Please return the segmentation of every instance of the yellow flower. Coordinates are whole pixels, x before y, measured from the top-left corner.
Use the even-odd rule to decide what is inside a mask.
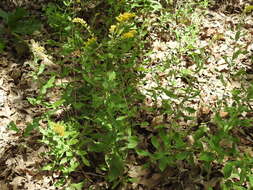
[[[84,26],[87,27],[87,25],[86,21],[81,18],[77,18],[79,17],[75,18],[71,21],[74,23],[79,23]]]
[[[130,30],[130,31],[122,34],[122,38],[125,39],[129,38],[133,38],[137,32],[136,30]]]
[[[34,48],[34,51],[44,53],[45,50],[44,47],[40,46],[38,46]]]
[[[96,42],[97,38],[95,37],[91,37],[93,38],[89,38],[87,41],[86,43],[85,41],[85,45],[88,46]]]
[[[41,46],[38,42],[35,42],[32,38],[31,43],[31,48],[34,53],[45,53],[45,48]]]
[[[126,12],[122,14],[120,14],[117,18],[116,16],[116,20],[120,21],[118,22],[122,22],[132,19],[130,18],[134,18],[136,15],[134,13],[130,13]]]
[[[53,131],[59,135],[62,136],[66,135],[65,134],[65,128],[63,124],[57,123],[53,123]]]
[[[253,10],[253,5],[246,5],[244,9],[244,12],[247,13],[251,13]]]
[[[116,25],[111,25],[109,31],[111,33],[113,33],[115,31],[116,27]]]

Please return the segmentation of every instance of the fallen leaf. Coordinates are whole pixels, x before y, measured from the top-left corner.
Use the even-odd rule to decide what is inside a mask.
[[[164,117],[165,116],[162,115],[154,117],[151,123],[152,126],[155,126],[160,125],[164,123]]]
[[[185,138],[187,138],[187,142],[191,145],[192,145],[196,142],[195,141],[192,135],[189,135]]]
[[[228,117],[229,113],[225,111],[220,111],[219,114],[221,118],[225,118]]]
[[[4,181],[0,181],[0,184],[1,190],[9,190],[9,189],[7,185]]]
[[[208,115],[211,111],[209,107],[204,105],[205,106],[201,106],[200,109],[200,113],[204,115]]]

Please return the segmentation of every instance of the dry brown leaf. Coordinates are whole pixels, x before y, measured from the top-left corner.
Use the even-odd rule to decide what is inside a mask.
[[[230,141],[226,139],[222,139],[220,142],[220,146],[224,148],[232,148],[233,147],[233,143]]]
[[[209,187],[214,188],[217,184],[218,183],[222,180],[220,178],[216,177],[214,178],[213,178],[209,181],[206,182],[202,185],[204,185],[204,189],[207,190],[209,190],[211,188]]]
[[[9,190],[8,186],[7,185],[4,181],[0,181],[0,186],[1,190]]]
[[[155,126],[160,125],[164,123],[164,116],[163,115],[159,115],[159,116],[154,117],[151,123],[152,126]]]
[[[252,147],[248,147],[244,146],[246,147],[243,146],[242,145],[240,150],[242,150],[247,154],[252,157],[253,157],[253,151]]]
[[[128,172],[128,176],[134,178],[141,179],[139,178],[143,177],[147,176],[150,172],[148,169],[144,168],[141,166],[130,166],[130,170]]]
[[[204,105],[203,104],[200,108],[200,114],[207,115],[211,112],[210,108],[208,106]]]
[[[194,137],[191,135],[189,135],[185,138],[187,138],[187,142],[191,145],[193,145],[195,142]]]
[[[221,118],[225,118],[229,116],[229,113],[225,111],[220,111],[219,114]]]
[[[25,180],[25,178],[21,176],[16,176],[10,184],[13,185],[13,190],[17,190],[21,188],[18,187],[22,186],[22,185]]]
[[[160,183],[160,182],[163,177],[161,173],[157,173],[153,174],[150,178],[145,179],[147,178],[144,178],[138,182],[143,185],[144,185],[150,189],[151,189]]]

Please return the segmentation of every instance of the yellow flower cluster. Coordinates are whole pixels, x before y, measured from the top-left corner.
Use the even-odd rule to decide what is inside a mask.
[[[122,22],[129,20],[135,17],[136,15],[134,13],[130,13],[126,12],[122,14],[121,14],[117,17],[116,18],[117,21]]]
[[[97,38],[95,37],[91,37],[93,38],[90,38],[86,41],[88,42],[85,42],[86,47],[87,46],[91,45],[97,41]]]
[[[117,26],[115,25],[111,25],[109,31],[110,33],[114,33],[114,31],[115,31]]]
[[[75,17],[77,18],[75,18],[71,21],[74,23],[79,23],[85,27],[88,27],[88,23],[87,25],[86,21],[81,18]]]
[[[31,43],[31,48],[34,53],[45,53],[45,48],[41,46],[38,42],[35,42],[32,38]]]
[[[130,31],[122,34],[122,38],[125,39],[129,38],[133,38],[137,32],[136,30],[130,30]]]
[[[244,9],[244,12],[247,13],[251,13],[253,10],[253,5],[246,5]]]
[[[39,46],[34,47],[34,51],[38,52],[43,53],[45,52],[45,48],[41,46],[37,45]]]
[[[53,131],[59,135],[62,136],[66,135],[65,134],[65,128],[63,124],[57,123],[53,123]]]
[[[109,29],[109,33],[112,34],[118,34],[115,36],[119,36],[123,39],[132,38],[137,34],[137,31],[135,30],[131,30],[127,32],[122,33],[126,27],[123,27],[127,24],[126,20],[127,21],[135,17],[136,15],[134,13],[126,12],[124,13],[123,13],[116,17],[117,22],[118,21],[115,25],[111,25]],[[120,29],[122,28],[123,30]]]
[[[87,29],[90,34],[93,35],[93,33],[92,33],[90,28],[86,21],[81,18],[75,17],[77,18],[75,18],[71,21],[74,23],[79,23],[80,24]]]

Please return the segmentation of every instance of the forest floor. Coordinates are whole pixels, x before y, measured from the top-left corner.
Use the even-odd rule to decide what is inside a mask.
[[[47,162],[49,158],[40,156],[48,149],[42,144],[37,141],[42,137],[37,132],[25,138],[19,133],[15,133],[15,125],[12,125],[12,121],[21,128],[32,122],[35,117],[41,114],[45,110],[30,105],[26,99],[37,93],[38,89],[37,85],[33,80],[30,74],[30,64],[33,60],[27,60],[16,59],[13,52],[3,52],[0,58],[0,166],[0,190],[15,190],[19,189],[26,190],[52,190],[57,189],[53,185],[58,178],[58,173],[41,171],[40,168]],[[199,20],[200,35],[196,37],[199,48],[204,49],[208,56],[200,72],[193,75],[194,79],[194,88],[202,90],[200,96],[193,99],[191,105],[186,105],[197,110],[195,117],[198,118],[193,122],[198,122],[206,117],[212,117],[213,110],[217,106],[219,101],[226,99],[227,104],[232,104],[232,90],[243,87],[248,88],[253,83],[253,18],[252,14],[248,14],[242,19],[241,13],[234,11],[221,9],[209,10],[195,10],[200,11],[197,18],[192,15],[192,19]],[[149,42],[149,49],[153,52],[149,55],[150,63],[144,67],[150,71],[145,77],[142,85],[140,85],[140,89],[147,97],[146,106],[152,106],[152,101],[148,94],[148,90],[160,86],[167,86],[171,78],[168,77],[171,70],[185,71],[196,70],[197,66],[185,55],[184,60],[174,67],[165,69],[161,68],[161,63],[171,55],[181,46],[178,42],[171,38],[157,22],[156,15],[151,15],[149,33],[150,34],[147,38]],[[142,186],[145,186],[156,188],[165,173],[160,174],[156,173],[150,174],[150,171],[141,171],[139,167],[132,167],[129,176],[139,178],[138,184],[132,186],[133,189],[146,189]],[[243,130],[239,129],[233,132],[240,138],[239,148],[242,152],[246,152],[253,157],[253,129]],[[250,53],[238,55],[235,60],[235,64],[231,66],[224,59],[224,55],[231,57],[238,48],[243,50],[247,50]],[[176,90],[187,85],[189,85],[184,77],[172,79],[177,81]],[[152,125],[156,125],[163,119],[158,115],[151,118]],[[243,69],[246,71],[246,75],[235,77],[231,74]],[[180,29],[181,25],[189,21],[185,20],[180,23],[172,23],[170,27]],[[205,187],[210,186],[214,186],[217,181],[213,180],[203,182]],[[184,189],[191,190],[190,179],[186,177],[182,178],[189,186]],[[235,42],[235,38],[239,24],[241,37]],[[171,98],[165,94],[161,94],[161,101]],[[223,118],[227,117],[228,112],[220,112],[220,116]],[[182,119],[181,126],[194,125],[186,122]],[[253,113],[247,115],[244,117],[253,117]],[[176,187],[165,189],[178,189]],[[253,102],[250,102],[251,106],[253,107]],[[149,130],[152,134],[152,129],[146,129]],[[192,170],[187,172],[197,172]]]

